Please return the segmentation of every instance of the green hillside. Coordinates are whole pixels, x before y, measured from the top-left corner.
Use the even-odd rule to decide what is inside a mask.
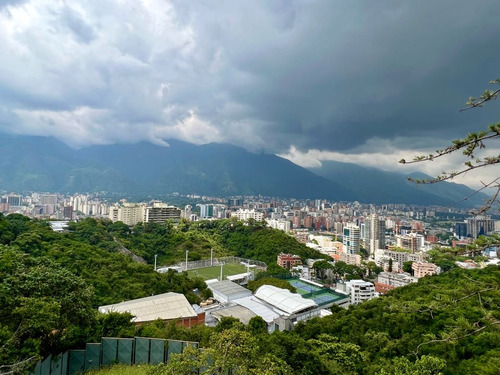
[[[189,279],[186,273],[157,274],[150,265],[137,263],[119,251],[123,245],[149,260],[158,251],[166,262],[181,261],[187,247],[194,258],[208,256],[211,246],[219,254],[232,254],[264,261],[274,261],[277,251],[290,251],[304,257],[315,257],[319,255],[282,232],[265,228],[259,223],[247,225],[230,220],[181,224],[176,228],[171,225],[144,225],[130,229],[122,224],[88,219],[72,224],[68,233],[54,233],[46,222],[33,220],[16,214],[0,218],[0,363],[21,365],[70,348],[80,348],[87,342],[99,342],[102,336],[126,337],[141,336],[196,341],[224,368],[241,368],[240,374],[346,374],[497,374],[500,365],[500,268],[491,266],[482,270],[453,269],[441,275],[421,279],[419,283],[395,290],[386,295],[347,310],[336,308],[331,316],[298,324],[294,331],[268,334],[260,319],[255,319],[246,327],[230,318],[224,320],[216,327],[197,326],[190,329],[159,321],[137,327],[131,324],[129,314],[99,315],[96,306],[171,291],[184,293],[193,304],[210,295],[202,279]],[[177,367],[189,360],[204,361],[197,353],[190,353],[164,368],[155,368],[156,373],[191,373],[178,371]]]

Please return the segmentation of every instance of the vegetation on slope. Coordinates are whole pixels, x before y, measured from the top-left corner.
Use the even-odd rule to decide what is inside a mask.
[[[337,308],[331,316],[299,324],[293,332],[276,332],[269,335],[262,321],[255,319],[246,327],[233,319],[226,318],[215,328],[199,326],[190,329],[158,321],[138,327],[132,325],[128,314],[98,315],[96,306],[169,291],[184,293],[194,303],[204,296],[194,294],[193,289],[206,290],[202,280],[189,280],[185,274],[156,274],[150,265],[138,263],[118,251],[122,245],[137,253],[144,245],[141,255],[148,259],[166,239],[172,241],[161,249],[165,258],[172,261],[181,256],[181,249],[188,238],[200,256],[204,255],[201,238],[217,246],[217,251],[244,256],[251,254],[261,260],[274,260],[279,251],[288,251],[308,258],[310,250],[280,232],[269,230],[257,222],[247,226],[232,220],[180,225],[178,229],[170,226],[152,226],[141,234],[118,223],[88,219],[71,225],[70,233],[54,233],[44,221],[31,220],[18,214],[0,218],[0,363],[5,364],[21,363],[28,358],[38,358],[108,336],[126,337],[143,336],[197,341],[210,352],[221,368],[236,366],[250,373],[339,374],[496,374],[500,365],[500,308],[500,268],[491,266],[482,270],[453,269],[441,275],[422,279],[416,284],[394,290],[387,295],[346,310]],[[160,373],[168,373],[166,367],[155,369]],[[228,351],[235,354],[229,357],[222,357]]]

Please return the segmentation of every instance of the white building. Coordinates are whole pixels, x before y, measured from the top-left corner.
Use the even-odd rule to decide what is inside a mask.
[[[246,209],[241,209],[239,210],[231,213],[231,217],[236,217],[238,220],[245,221],[249,219],[252,219],[256,221],[261,221],[264,219],[264,215],[262,212],[256,211],[253,208],[252,210]]]
[[[352,280],[347,282],[346,283],[346,287],[347,291],[350,296],[350,303],[355,305],[360,303],[371,299],[379,295],[376,293],[374,284],[361,280]]]
[[[290,221],[282,219],[271,219],[266,221],[269,227],[287,232],[289,232],[291,228],[291,224]]]
[[[348,224],[344,229],[343,236],[343,244],[344,252],[351,254],[358,254],[360,250],[360,227],[352,224]]]

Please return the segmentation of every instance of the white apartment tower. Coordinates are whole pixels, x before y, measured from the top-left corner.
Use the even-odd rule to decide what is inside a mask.
[[[360,250],[360,227],[353,224],[349,224],[344,228],[343,235],[343,248],[345,253],[352,254],[358,254]]]

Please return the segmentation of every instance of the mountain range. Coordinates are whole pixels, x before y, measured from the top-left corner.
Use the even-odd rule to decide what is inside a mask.
[[[131,194],[166,194],[176,192],[191,194],[222,196],[261,194],[267,196],[303,198],[323,198],[338,201],[357,201],[371,203],[398,203],[432,205],[450,205],[475,192],[464,185],[445,182],[428,186],[417,185],[407,181],[406,176],[348,163],[324,162],[321,168],[308,170],[280,157],[270,154],[256,154],[232,145],[211,143],[199,146],[175,140],[169,140],[169,147],[143,142],[132,144],[119,144],[87,147],[75,150],[55,138],[30,136],[16,136],[1,134],[0,151],[0,191],[41,191],[67,193],[104,191]],[[480,205],[487,196],[479,192],[463,203],[468,206]]]

